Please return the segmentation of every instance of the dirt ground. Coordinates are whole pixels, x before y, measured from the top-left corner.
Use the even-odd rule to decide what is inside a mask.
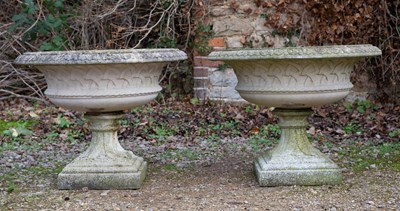
[[[164,165],[150,165],[146,179],[142,188],[138,190],[78,190],[62,191],[56,189],[56,174],[48,174],[33,178],[27,186],[9,194],[4,191],[1,194],[1,210],[379,210],[400,210],[400,172],[390,171],[370,170],[359,173],[345,172],[343,184],[336,186],[303,187],[299,186],[275,187],[258,187],[253,172],[251,158],[246,159],[240,158],[227,158],[220,162],[209,165],[189,166],[182,168],[168,168]]]
[[[57,190],[57,175],[63,167],[88,147],[90,140],[90,132],[81,114],[72,112],[49,106],[22,101],[11,101],[3,105],[9,109],[0,112],[3,134],[0,144],[0,210],[167,210],[400,210],[400,126],[399,117],[400,107],[371,106],[361,113],[356,109],[361,105],[344,106],[340,104],[316,110],[310,119],[309,138],[314,145],[344,169],[344,180],[341,185],[311,187],[298,186],[276,187],[258,187],[253,171],[253,158],[261,153],[272,148],[278,141],[280,131],[270,110],[248,105],[235,106],[231,105],[192,105],[187,102],[176,102],[166,105],[150,105],[127,112],[126,118],[120,121],[119,139],[123,147],[144,158],[149,162],[147,176],[142,188],[138,190]],[[13,136],[12,131],[22,133],[28,131],[30,135]]]

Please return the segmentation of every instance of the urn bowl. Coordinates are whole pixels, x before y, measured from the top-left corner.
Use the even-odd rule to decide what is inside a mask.
[[[350,75],[356,62],[365,57],[370,56],[380,55],[381,51],[378,48],[371,45],[341,45],[335,46],[294,47],[286,48],[252,49],[214,52],[209,55],[209,59],[214,60],[222,60],[233,68],[238,78],[238,84],[236,89],[244,99],[255,104],[281,108],[305,108],[324,105],[339,101],[347,95],[352,87],[350,80]]]
[[[187,58],[185,53],[176,49],[127,49],[125,50],[100,50],[78,51],[38,52],[25,53],[17,58],[14,63],[34,66],[44,73],[48,87],[45,93],[49,98],[51,102],[58,106],[78,111],[87,112],[109,112],[118,111],[145,104],[155,98],[162,88],[159,85],[159,78],[163,68],[168,62],[182,60]]]

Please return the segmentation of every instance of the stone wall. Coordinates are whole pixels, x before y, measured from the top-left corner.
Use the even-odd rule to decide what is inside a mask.
[[[197,18],[204,24],[212,25],[213,37],[208,40],[208,44],[214,51],[241,48],[281,47],[291,43],[298,43],[298,38],[294,36],[288,38],[276,34],[275,29],[266,25],[266,15],[272,13],[274,9],[270,8],[257,7],[254,0],[208,0],[210,1],[203,0],[198,6]],[[195,96],[201,100],[205,99],[226,101],[243,101],[234,88],[238,82],[232,69],[226,66],[221,62],[209,61],[206,55],[201,55],[194,53],[194,90]],[[287,18],[283,13],[278,21],[286,21]]]

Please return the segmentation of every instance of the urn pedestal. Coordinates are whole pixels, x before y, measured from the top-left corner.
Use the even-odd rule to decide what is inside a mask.
[[[376,47],[369,45],[350,45],[346,46],[332,46],[256,49],[212,52],[209,56],[209,60],[222,60],[233,68],[238,78],[238,84],[236,88],[242,98],[252,103],[277,108],[273,111],[279,118],[279,124],[282,130],[279,144],[272,150],[255,159],[255,172],[260,186],[301,185],[331,185],[338,184],[342,181],[341,169],[326,156],[313,147],[307,138],[306,129],[308,125],[307,118],[311,112],[311,108],[334,103],[344,98],[352,87],[350,76],[354,64],[364,57],[381,55],[381,51]]]
[[[147,165],[143,158],[136,156],[130,151],[124,150],[118,142],[117,132],[119,127],[118,120],[123,117],[122,111],[137,106],[143,105],[154,99],[161,90],[159,83],[159,78],[164,67],[168,62],[182,60],[187,58],[185,53],[176,49],[129,49],[125,50],[104,50],[82,51],[47,52],[26,53],[18,57],[14,63],[34,66],[44,73],[48,87],[45,93],[55,105],[77,111],[85,112],[85,118],[89,120],[92,138],[89,148],[64,168],[58,176],[58,189],[79,189],[85,187],[92,189],[136,189],[140,187],[145,177]]]

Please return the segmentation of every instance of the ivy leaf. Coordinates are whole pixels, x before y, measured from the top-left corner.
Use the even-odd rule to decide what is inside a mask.
[[[11,20],[15,22],[11,27],[7,29],[8,32],[12,32],[13,31],[20,26],[24,25],[26,23],[30,24],[31,20],[28,18],[27,14],[23,13],[19,13],[21,14],[14,15]]]
[[[200,102],[198,98],[191,98],[190,101],[191,104],[194,105],[198,105]]]
[[[64,9],[64,4],[63,0],[58,0],[54,2],[54,6],[59,9],[62,10]]]
[[[25,0],[23,7],[25,12],[30,15],[32,15],[36,13],[38,9],[37,5],[32,1],[34,0]]]
[[[36,26],[37,30],[38,33],[44,36],[47,36],[50,30],[49,26],[46,23],[42,22],[38,22]]]
[[[65,41],[63,37],[59,35],[56,35],[52,40],[52,42],[55,46],[60,47],[63,45],[64,41]]]
[[[17,22],[25,22],[28,18],[27,19],[27,14],[23,13],[19,13],[21,14],[14,15],[12,18],[12,21]]]
[[[357,109],[358,112],[360,113],[364,113],[365,111],[363,107],[362,106],[358,106]]]
[[[50,43],[46,42],[43,42],[40,47],[40,50],[45,51],[50,51],[54,48],[53,47]]]

